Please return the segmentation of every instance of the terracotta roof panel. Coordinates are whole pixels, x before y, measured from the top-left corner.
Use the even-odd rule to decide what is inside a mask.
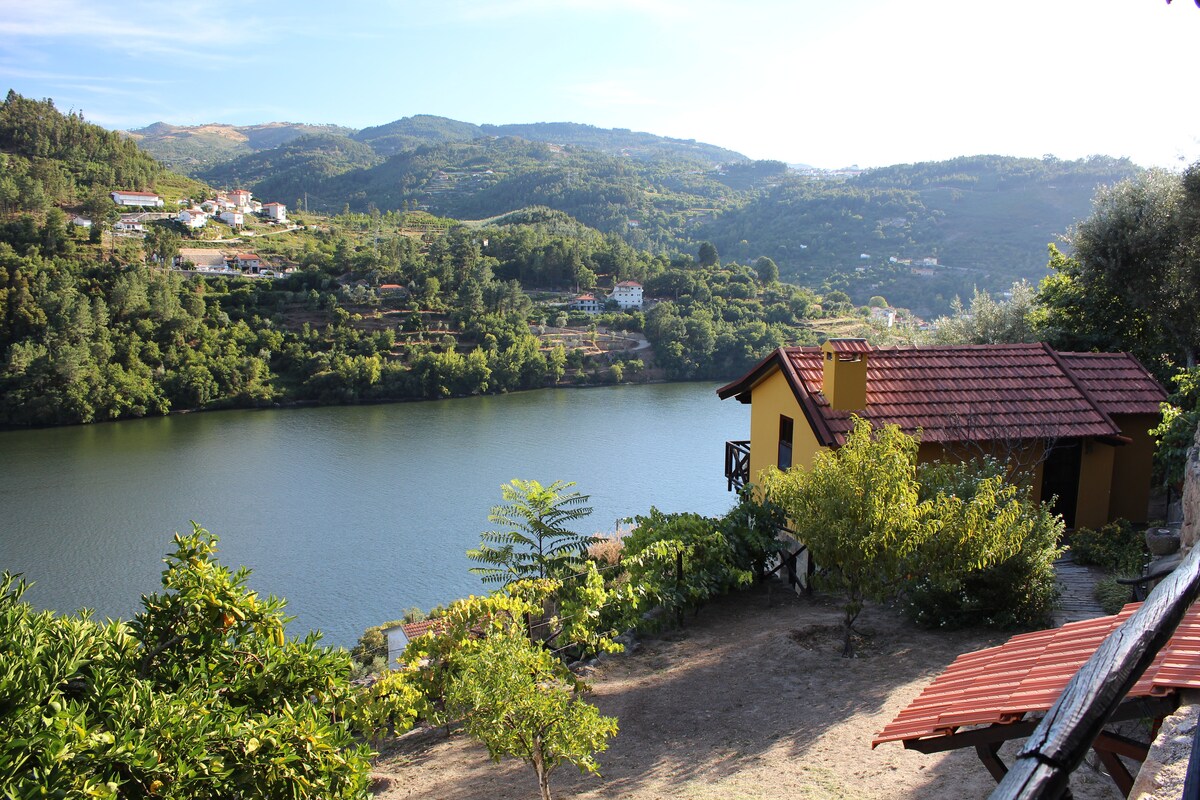
[[[907,741],[952,735],[962,726],[1012,723],[1032,712],[1048,711],[1072,677],[1102,643],[1104,639],[1128,619],[1141,604],[1129,604],[1117,615],[1070,623],[1056,629],[1015,636],[1003,645],[960,656],[887,726],[875,737],[872,746],[891,741]],[[1184,688],[1200,688],[1200,604],[1189,610],[1181,624],[1127,696],[1132,697],[1159,696]]]

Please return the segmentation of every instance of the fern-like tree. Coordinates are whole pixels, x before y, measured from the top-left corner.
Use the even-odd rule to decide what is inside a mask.
[[[591,514],[588,495],[569,490],[576,485],[572,482],[556,481],[546,487],[533,480],[514,479],[501,488],[504,503],[491,509],[488,520],[499,528],[481,534],[481,546],[466,552],[469,558],[484,565],[470,569],[487,583],[507,585],[521,579],[554,577],[577,571],[581,565],[588,546],[597,541],[597,537],[573,532],[567,526]]]

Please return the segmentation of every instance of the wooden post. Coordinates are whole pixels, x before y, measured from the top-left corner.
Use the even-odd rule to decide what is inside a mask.
[[[1053,800],[1062,796],[1068,785],[1070,774],[1080,763],[1128,692],[1173,634],[1183,616],[1200,591],[1200,546],[1193,549],[1176,570],[1154,589],[1147,601],[1119,628],[1109,635],[1089,660],[1081,667],[1026,742],[1009,771],[991,796],[991,800]],[[1109,745],[1112,740],[1103,740],[1101,747]]]

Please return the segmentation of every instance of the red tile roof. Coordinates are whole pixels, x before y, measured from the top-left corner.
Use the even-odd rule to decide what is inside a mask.
[[[960,727],[1020,722],[1028,713],[1048,711],[1078,669],[1094,654],[1101,642],[1140,607],[1138,603],[1126,605],[1118,615],[1070,623],[1059,628],[1014,636],[1004,645],[961,655],[873,740],[872,747],[891,741],[911,741],[954,735]],[[1143,675],[1127,694],[1128,698],[1163,696],[1180,689],[1200,689],[1200,606],[1193,606]]]
[[[895,424],[910,433],[920,430],[923,442],[950,442],[1120,436],[1121,431],[1111,414],[1157,413],[1166,393],[1130,354],[1061,354],[1042,344],[982,345],[873,349],[860,340],[839,340],[831,345],[836,352],[867,353],[866,409],[854,411],[832,409],[823,392],[823,354],[819,348],[780,348],[737,381],[717,390],[722,399],[735,395],[745,402],[752,387],[775,368],[782,369],[822,446],[842,445],[854,414],[878,425]]]
[[[445,626],[445,621],[440,618],[434,618],[405,624],[401,626],[404,635],[411,641],[427,633],[438,634]]]

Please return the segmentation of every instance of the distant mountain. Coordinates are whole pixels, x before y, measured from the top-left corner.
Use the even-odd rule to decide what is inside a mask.
[[[248,126],[216,124],[193,126],[176,126],[161,122],[127,132],[142,148],[174,169],[192,173],[244,156],[283,145],[303,136],[318,134],[333,134],[350,137],[369,146],[379,155],[385,157],[424,146],[489,138],[510,137],[565,146],[578,146],[604,153],[642,159],[671,158],[695,161],[708,165],[749,161],[743,154],[707,144],[621,129],[604,129],[576,123],[542,123],[499,125],[478,125],[430,115],[416,115],[358,131],[333,125],[308,125],[292,123],[270,123]]]
[[[178,172],[190,174],[237,157],[280,146],[303,136],[318,134],[349,134],[354,130],[334,125],[314,125],[280,122],[246,126],[236,126],[217,123],[193,126],[176,126],[161,121],[142,128],[125,132],[144,150]]]
[[[196,174],[214,186],[251,188],[258,196],[276,198],[288,204],[308,192],[326,193],[324,187],[327,180],[353,170],[362,170],[379,164],[382,160],[368,145],[338,134],[314,134],[292,139],[280,146],[255,152],[200,170]],[[346,199],[338,198],[339,202],[330,203],[327,210],[340,211]],[[314,207],[320,207],[320,201],[314,201]]]

